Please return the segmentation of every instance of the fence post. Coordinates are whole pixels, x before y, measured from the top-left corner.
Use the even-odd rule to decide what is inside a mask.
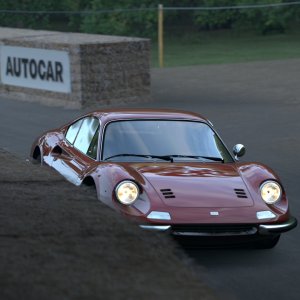
[[[164,64],[164,52],[163,35],[163,6],[164,5],[160,4],[158,6],[158,49],[159,63],[159,67],[162,68]]]

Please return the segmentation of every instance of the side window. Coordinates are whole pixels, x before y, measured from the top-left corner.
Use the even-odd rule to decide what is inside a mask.
[[[73,146],[83,153],[88,155],[93,158],[96,158],[98,142],[97,139],[98,139],[98,135],[99,119],[93,117],[89,117],[84,119],[83,118],[81,126]]]
[[[98,140],[99,132],[99,125],[90,144],[89,148],[87,152],[87,155],[92,158],[95,159],[97,158]]]
[[[82,119],[72,124],[69,128],[66,134],[66,138],[69,143],[72,144],[74,143],[75,139],[80,128],[83,120]]]

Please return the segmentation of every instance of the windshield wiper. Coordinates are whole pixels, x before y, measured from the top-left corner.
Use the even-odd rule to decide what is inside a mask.
[[[215,161],[223,162],[224,164],[224,159],[219,157],[200,156],[196,155],[165,155],[165,157],[176,158],[176,157],[181,158],[190,158],[197,159],[201,158],[210,160]]]
[[[136,157],[151,158],[155,158],[167,161],[169,161],[173,162],[173,160],[172,156],[166,156],[150,155],[134,154],[130,154],[124,153],[126,154],[119,154],[108,157],[104,159],[104,161],[117,157],[129,157],[131,156]]]
[[[202,156],[186,155],[152,155],[134,154],[129,154],[125,153],[123,154],[119,154],[108,157],[104,159],[104,161],[117,157],[129,157],[131,156],[136,157],[151,158],[155,158],[167,161],[174,162],[174,158],[186,158],[201,159],[201,158],[214,161],[223,162],[224,164],[224,162],[223,158],[217,157]]]

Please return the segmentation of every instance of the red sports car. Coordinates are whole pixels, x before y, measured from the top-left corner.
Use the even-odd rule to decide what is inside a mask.
[[[254,241],[259,247],[268,248],[274,247],[278,241],[281,233],[289,230],[297,226],[297,221],[289,212],[287,196],[278,176],[264,164],[239,162],[238,158],[246,152],[242,144],[234,145],[232,156],[214,129],[212,123],[196,113],[170,110],[144,110],[105,110],[89,113],[59,128],[45,133],[33,143],[31,154],[33,161],[44,163],[55,169],[68,180],[76,185],[86,184],[95,186],[99,200],[130,218],[138,221],[142,228],[152,230],[165,231],[180,239],[200,240],[212,236],[214,240],[231,237],[248,241]]]

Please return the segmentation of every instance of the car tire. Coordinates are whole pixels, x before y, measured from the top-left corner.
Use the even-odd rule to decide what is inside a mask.
[[[264,238],[257,241],[255,245],[257,249],[269,249],[274,248],[277,244],[280,238],[280,235],[274,235],[276,236],[272,236],[264,237]]]

